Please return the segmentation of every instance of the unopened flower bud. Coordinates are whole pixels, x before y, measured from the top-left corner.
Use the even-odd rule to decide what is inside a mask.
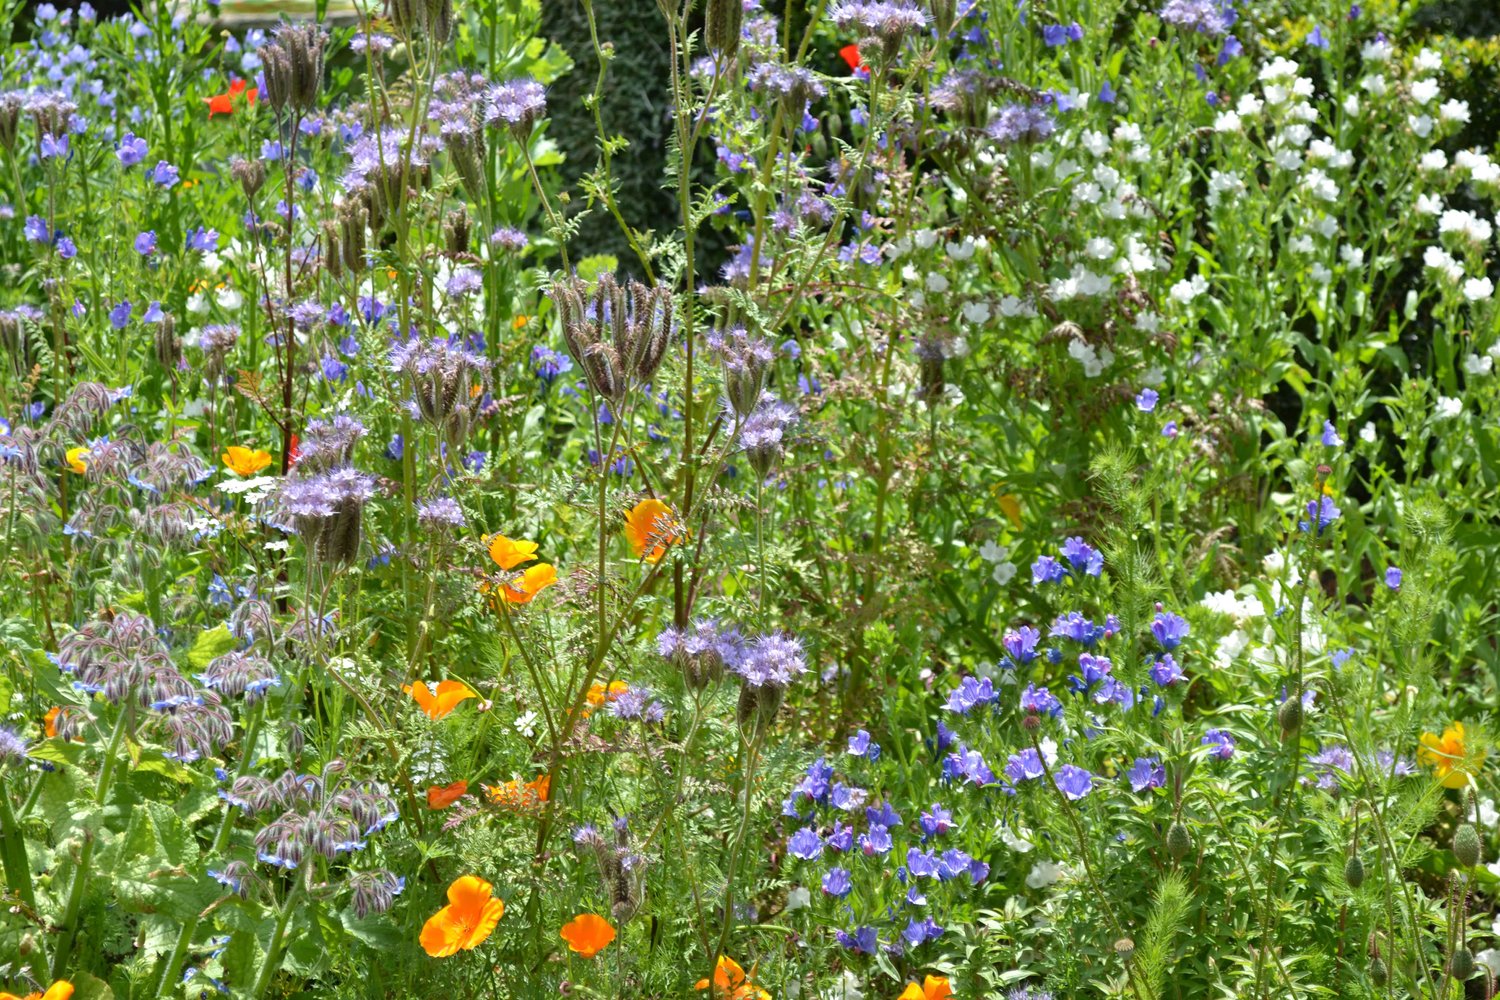
[[[1452,849],[1455,857],[1462,866],[1471,868],[1477,865],[1482,857],[1482,845],[1476,828],[1471,823],[1463,823],[1456,829],[1452,843]]]
[[[1166,838],[1166,846],[1168,854],[1176,861],[1180,861],[1190,853],[1193,845],[1191,836],[1185,824],[1178,820],[1174,820],[1168,830]]]

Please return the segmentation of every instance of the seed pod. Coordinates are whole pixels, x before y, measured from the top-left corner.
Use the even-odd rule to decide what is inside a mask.
[[[1299,733],[1303,718],[1303,707],[1299,697],[1292,695],[1285,700],[1278,711],[1278,720],[1284,733],[1288,737],[1292,737]]]
[[[1190,853],[1193,845],[1191,836],[1185,824],[1178,820],[1174,820],[1168,830],[1166,838],[1166,846],[1168,854],[1175,860],[1180,861]]]
[[[1135,948],[1135,942],[1130,937],[1123,937],[1114,942],[1114,950],[1124,961],[1128,962],[1134,954]]]
[[[157,326],[153,340],[154,355],[158,363],[164,368],[171,370],[176,368],[181,358],[181,346],[176,335],[174,318],[167,314]]]
[[[322,259],[323,263],[330,275],[336,280],[340,280],[343,272],[338,223],[332,220],[326,220],[320,226],[323,238]]]
[[[451,254],[462,254],[468,252],[470,240],[470,221],[467,213],[461,210],[454,210],[445,217],[444,224],[444,233],[446,250]]]
[[[21,93],[12,91],[0,94],[0,145],[13,154],[17,141],[20,118],[24,104]]]
[[[263,185],[266,178],[266,168],[264,162],[258,159],[252,160],[237,158],[231,164],[231,175],[240,185],[248,199],[253,199]]]
[[[726,62],[735,55],[740,41],[744,10],[742,0],[708,0],[705,21],[705,42],[709,50]]]
[[[1468,980],[1475,972],[1475,960],[1471,951],[1466,947],[1461,946],[1453,952],[1449,960],[1448,971],[1453,978],[1460,981]]]
[[[1452,847],[1455,857],[1462,866],[1471,868],[1477,865],[1482,857],[1482,845],[1476,828],[1471,823],[1463,823],[1457,829],[1453,838]]]
[[[1344,877],[1347,885],[1352,889],[1358,889],[1364,882],[1366,873],[1362,861],[1358,855],[1353,855],[1347,860],[1344,871]]]

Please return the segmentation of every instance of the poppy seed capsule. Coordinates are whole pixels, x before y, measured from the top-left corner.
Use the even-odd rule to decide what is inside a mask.
[[[1295,736],[1300,730],[1303,718],[1303,707],[1299,697],[1292,696],[1283,702],[1278,712],[1278,720],[1283,731],[1288,736]]]
[[[736,53],[740,41],[744,8],[741,0],[708,0],[705,18],[705,43],[710,51],[718,54],[723,61],[731,59]]]
[[[1345,865],[1344,876],[1346,883],[1351,889],[1359,889],[1365,879],[1365,869],[1361,859],[1357,854],[1349,858]]]
[[[1180,861],[1192,851],[1192,838],[1186,826],[1179,820],[1174,820],[1168,830],[1166,837],[1166,848],[1169,855],[1173,860]]]
[[[1482,855],[1482,845],[1476,828],[1471,823],[1463,823],[1457,829],[1453,838],[1452,849],[1455,856],[1459,863],[1465,867],[1472,868],[1480,862]]]

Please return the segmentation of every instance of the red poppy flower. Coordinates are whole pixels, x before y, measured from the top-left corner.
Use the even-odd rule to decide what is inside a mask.
[[[862,63],[858,45],[850,43],[839,50],[839,54],[847,64],[851,71],[857,70],[861,67]]]
[[[258,95],[258,88],[248,86],[248,82],[242,78],[231,82],[229,90],[223,94],[207,99],[210,118],[217,114],[231,115],[234,109],[232,99],[243,94],[249,106],[253,106],[256,102]]]

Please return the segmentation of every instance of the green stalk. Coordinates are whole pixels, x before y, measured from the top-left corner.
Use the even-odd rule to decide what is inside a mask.
[[[250,993],[251,1000],[257,1000],[265,994],[280,964],[280,953],[283,940],[292,915],[298,907],[305,892],[306,875],[303,869],[299,868],[296,874],[296,883],[285,899],[278,913],[277,919],[264,963]]]
[[[36,904],[30,876],[24,839],[12,807],[8,790],[0,788],[0,831],[3,835],[3,843],[0,847],[0,860],[3,864],[7,885],[32,911],[36,912]]]

